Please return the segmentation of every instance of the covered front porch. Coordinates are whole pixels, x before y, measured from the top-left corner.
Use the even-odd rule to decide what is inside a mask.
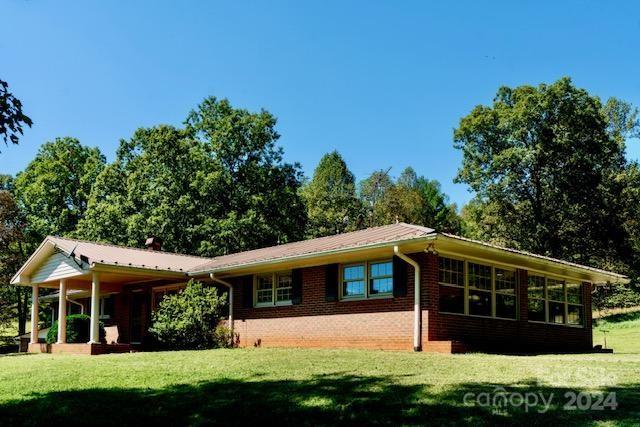
[[[163,295],[176,291],[187,283],[188,277],[185,269],[197,262],[203,262],[200,258],[180,256],[158,252],[104,245],[58,238],[47,238],[13,279],[14,283],[32,287],[31,327],[28,352],[88,354],[122,353],[147,348],[151,344],[148,332],[152,311]],[[67,318],[71,309],[76,313],[82,313],[90,316],[87,342],[69,342],[67,335]],[[49,324],[56,320],[55,343],[43,341],[42,320]],[[42,300],[47,300],[53,307],[53,318],[40,319]],[[105,326],[105,335],[100,335],[100,322]]]

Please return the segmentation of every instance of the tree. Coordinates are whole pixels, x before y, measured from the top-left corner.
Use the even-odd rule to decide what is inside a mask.
[[[0,326],[4,326],[14,319],[18,318],[18,331],[20,335],[25,333],[30,293],[30,288],[10,285],[10,280],[26,259],[23,243],[24,235],[24,219],[11,193],[6,190],[0,190]]]
[[[300,239],[303,235],[306,216],[303,203],[298,193],[301,181],[299,165],[285,163],[282,158],[282,149],[275,144],[279,136],[275,130],[276,119],[268,112],[253,113],[232,107],[227,100],[209,98],[190,113],[183,129],[167,126],[138,129],[130,140],[122,140],[115,160],[96,178],[86,216],[80,223],[76,235],[84,238],[139,247],[146,237],[153,235],[162,237],[164,248],[171,251],[211,256],[257,248]]]
[[[58,138],[41,146],[34,160],[29,163],[24,171],[18,174],[14,182],[16,198],[21,209],[24,213],[27,225],[25,238],[32,244],[38,244],[46,235],[65,235],[74,231],[78,223],[85,215],[89,196],[92,186],[105,164],[105,159],[98,149],[84,146],[75,138]]]
[[[394,182],[386,172],[378,171],[361,183],[361,196],[370,210],[370,218],[372,225],[382,225],[400,221],[430,227],[442,232],[460,233],[460,222],[455,205],[448,203],[448,198],[441,190],[439,182],[435,180],[429,180],[422,176],[418,176],[413,168],[407,167]]]
[[[18,144],[19,136],[23,134],[23,126],[26,125],[32,127],[32,120],[22,112],[22,102],[14,96],[8,89],[8,84],[4,81],[0,79],[0,133],[6,146],[10,142],[14,144]]]
[[[314,171],[313,178],[300,190],[306,206],[308,218],[307,237],[321,237],[351,231],[357,228],[361,221],[362,205],[356,194],[355,179],[342,157],[336,150],[324,155]]]
[[[498,90],[492,106],[478,106],[462,120],[454,133],[455,147],[463,152],[463,162],[456,180],[468,184],[477,195],[472,204],[464,209],[465,229],[510,246],[583,263],[599,265],[611,259],[632,261],[628,256],[631,230],[624,225],[628,218],[628,209],[620,205],[621,196],[625,191],[629,166],[624,155],[624,139],[637,129],[637,112],[627,104],[613,99],[603,105],[598,98],[574,86],[569,78],[564,78],[550,85],[503,87]]]

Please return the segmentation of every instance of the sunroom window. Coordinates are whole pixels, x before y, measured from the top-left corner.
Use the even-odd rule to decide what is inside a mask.
[[[517,318],[517,288],[516,271],[468,261],[464,261],[445,257],[439,257],[439,308],[441,312],[513,319]]]
[[[561,279],[551,278],[535,275],[530,275],[528,285],[528,319],[531,321],[573,325],[583,325],[584,308],[583,305],[583,287],[581,283],[567,282]]]

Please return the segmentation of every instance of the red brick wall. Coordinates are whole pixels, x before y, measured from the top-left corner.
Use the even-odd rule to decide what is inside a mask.
[[[243,308],[243,286],[235,286],[234,308],[235,330],[240,335],[241,345],[325,347],[354,347],[400,349],[411,349],[413,344],[413,268],[407,264],[407,295],[404,297],[355,301],[325,301],[325,266],[305,268],[302,275],[302,302],[298,305],[257,308]],[[592,348],[591,320],[591,295],[590,286],[584,286],[585,328],[580,328],[527,322],[527,272],[519,270],[519,320],[507,320],[438,313],[439,288],[437,282],[438,256],[433,254],[417,253],[410,256],[421,264],[421,296],[423,328],[422,332],[423,348],[427,351],[458,351],[462,348],[501,351],[580,351]]]

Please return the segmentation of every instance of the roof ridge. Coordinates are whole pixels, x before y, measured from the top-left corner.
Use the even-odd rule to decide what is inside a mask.
[[[50,235],[46,238],[51,238],[60,239],[72,242],[76,242],[92,244],[123,249],[127,249],[145,252],[151,252],[146,249],[108,243],[79,239],[65,237],[59,236]],[[174,252],[162,251],[154,251],[155,253],[160,254],[164,254],[184,257],[193,258],[197,258],[207,260],[211,260],[214,258],[209,257],[179,253]]]

